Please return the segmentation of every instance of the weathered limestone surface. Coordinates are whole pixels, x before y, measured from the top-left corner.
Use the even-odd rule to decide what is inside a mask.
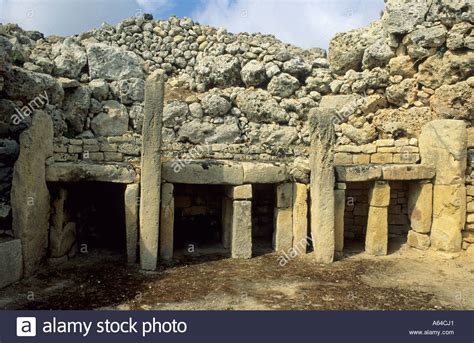
[[[390,185],[386,182],[380,181],[378,181],[373,184],[369,191],[369,206],[385,207],[389,206],[390,200]]]
[[[149,270],[155,270],[157,265],[159,237],[160,213],[161,169],[161,156],[160,151],[163,107],[164,91],[164,85],[163,72],[156,71],[147,78],[145,89],[145,97],[144,120],[142,136],[141,177],[140,230],[140,264],[142,269]]]
[[[422,165],[388,165],[382,167],[382,178],[385,180],[427,180],[432,179],[435,175],[435,170],[433,167]]]
[[[231,254],[232,258],[240,258],[247,259],[252,257],[252,216],[251,212],[252,208],[252,201],[233,201],[233,208],[232,230],[231,241]]]
[[[412,230],[418,233],[429,233],[431,230],[433,207],[433,185],[430,183],[410,183],[408,197],[408,210]]]
[[[112,182],[119,183],[133,183],[137,177],[136,173],[133,167],[127,163],[104,163],[98,164],[87,162],[56,162],[46,167],[46,181],[51,182],[67,182],[90,181]]]
[[[7,286],[17,281],[22,277],[23,273],[23,266],[22,245],[20,239],[13,239],[9,240],[0,241],[0,288]]]
[[[381,179],[382,175],[382,169],[380,166],[366,165],[359,166],[347,166],[349,167],[341,166],[336,166],[335,171],[336,169],[336,174],[338,182],[359,182],[375,180]]]
[[[137,258],[138,229],[138,212],[139,190],[139,184],[131,184],[126,187],[124,195],[125,216],[126,234],[127,259],[128,263],[135,263]]]
[[[261,184],[274,183],[278,183],[286,181],[288,177],[287,172],[285,165],[281,164],[271,163],[266,163],[244,162],[243,164],[242,162],[244,177],[243,183],[256,183]]]
[[[274,208],[274,229],[273,246],[275,251],[280,252],[285,251],[289,251],[293,246],[293,212],[292,208]]]
[[[298,249],[297,252],[305,254],[308,241],[308,190],[307,185],[298,183],[293,184],[293,215],[292,213],[293,221],[293,248]]]
[[[233,221],[233,200],[228,197],[223,197],[222,202],[222,241],[223,247],[227,249],[231,247],[231,240]]]
[[[443,120],[435,120],[425,125],[420,136],[419,141],[420,152],[423,163],[436,169],[436,175],[434,180],[434,184],[446,185],[455,184],[462,184],[464,183],[467,160],[467,134],[466,125],[463,121],[455,120]]]
[[[38,111],[33,115],[31,127],[23,132],[20,136],[20,154],[15,164],[12,183],[11,200],[13,211],[13,221],[12,226],[15,237],[21,239],[25,275],[31,275],[38,267],[45,256],[48,242],[50,207],[50,197],[45,178],[45,160],[53,154],[53,126],[51,118],[48,114],[42,111]]]
[[[49,237],[49,255],[53,258],[58,258],[67,255],[76,240],[76,224],[73,222],[66,222],[64,210],[64,205],[67,198],[67,191],[61,187],[58,192],[55,199],[52,201],[50,221],[51,225]]]
[[[433,190],[433,219],[431,231],[431,244],[434,249],[450,252],[456,252],[461,249],[462,239],[462,229],[464,228],[466,216],[466,190],[465,186],[461,184],[453,185],[439,185],[435,184]]]
[[[388,242],[388,207],[380,207],[370,206],[369,211],[367,229],[365,247],[365,251],[370,254],[377,256],[382,256],[387,254]]]
[[[240,185],[242,186],[229,187],[228,186],[226,190],[227,192],[227,196],[232,199],[237,200],[245,200],[252,199],[252,185]]]
[[[210,161],[188,161],[184,162],[176,161],[167,161],[163,163],[163,169],[162,173],[163,179],[171,183],[198,184],[212,184],[235,185],[240,185],[244,183],[242,165],[233,162],[221,161]]]
[[[160,257],[164,260],[171,260],[173,256],[173,251],[174,219],[174,198],[173,194],[174,188],[173,184],[167,183],[162,184],[161,205],[161,215],[160,238]]]
[[[316,261],[323,263],[333,263],[335,243],[334,228],[335,224],[334,219],[334,188],[335,184],[334,165],[334,156],[335,134],[332,117],[314,110],[310,119],[311,133],[310,162],[311,176],[311,231]]]
[[[291,183],[282,183],[284,184],[279,184],[276,189],[276,207],[279,208],[289,208],[292,206],[293,200],[293,184]]]
[[[342,252],[344,247],[344,218],[346,198],[345,197],[345,190],[340,189],[334,191],[335,197],[335,252]]]
[[[412,230],[411,229],[408,233],[407,240],[407,244],[412,247],[418,249],[422,250],[426,250],[429,249],[431,243],[430,240],[430,236],[427,234],[419,233]]]

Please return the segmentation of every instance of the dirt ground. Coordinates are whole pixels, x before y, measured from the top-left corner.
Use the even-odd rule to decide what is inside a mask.
[[[474,309],[474,255],[472,250],[458,254],[448,254],[428,251],[424,253],[404,246],[396,246],[387,257],[372,257],[360,251],[360,247],[351,248],[336,262],[330,265],[316,264],[310,254],[290,260],[286,266],[279,266],[277,253],[264,254],[249,260],[234,260],[218,254],[207,256],[184,256],[168,264],[161,264],[157,272],[142,272],[135,266],[126,265],[120,256],[102,253],[78,256],[62,266],[45,269],[39,274],[0,291],[0,309],[111,309],[134,310],[367,310],[413,310]]]

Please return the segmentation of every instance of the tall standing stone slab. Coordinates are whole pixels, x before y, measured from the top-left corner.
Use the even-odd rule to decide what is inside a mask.
[[[275,251],[279,252],[283,251],[288,252],[293,246],[293,208],[275,208],[274,213],[274,227],[273,246]]]
[[[144,117],[142,135],[141,178],[140,226],[140,264],[142,269],[147,270],[155,270],[157,266],[159,237],[160,213],[161,161],[160,146],[161,148],[161,137],[164,91],[163,73],[159,71],[155,71],[146,79],[145,96]]]
[[[411,228],[414,232],[427,234],[431,231],[433,208],[433,186],[431,183],[423,182],[421,183],[410,183],[408,195],[408,209]]]
[[[15,237],[20,238],[22,245],[24,271],[25,275],[31,275],[39,266],[46,254],[48,243],[48,239],[50,208],[50,195],[46,184],[45,171],[45,160],[53,154],[53,124],[50,116],[42,111],[37,111],[33,116],[31,126],[20,135],[20,153],[14,167],[11,195],[12,212],[13,216],[12,226]]]
[[[228,250],[231,246],[232,225],[233,221],[233,200],[228,197],[223,197],[222,202],[222,243],[224,248]]]
[[[161,197],[161,215],[160,238],[160,257],[164,260],[170,260],[173,258],[174,236],[174,208],[175,210],[174,198],[173,191],[174,193],[174,188],[173,184],[167,183],[162,184]]]
[[[345,190],[338,189],[334,191],[335,195],[335,252],[342,252],[344,247],[344,225],[345,205],[346,201],[345,196]]]
[[[53,258],[59,258],[68,254],[76,241],[76,224],[73,222],[66,223],[65,212],[64,206],[67,199],[67,192],[64,188],[60,188],[54,196],[52,200],[50,223],[49,244],[49,256]]]
[[[233,203],[233,218],[232,223],[231,246],[231,254],[232,258],[248,259],[252,257],[252,203],[251,201],[245,201],[235,200]]]
[[[293,190],[293,215],[292,213],[293,221],[293,248],[297,249],[297,252],[300,253],[305,254],[308,241],[308,205],[307,201],[308,193],[307,185],[299,183],[295,183]]]
[[[2,288],[20,280],[23,274],[23,269],[22,246],[20,239],[9,239],[7,240],[0,240],[0,288]]]
[[[369,209],[367,229],[366,235],[365,250],[369,254],[377,256],[382,256],[387,255],[388,247],[388,207],[380,207],[370,206]]]
[[[138,212],[139,190],[139,184],[130,184],[126,186],[124,197],[125,213],[126,233],[126,237],[127,259],[128,263],[135,263],[137,256],[138,230]]]
[[[310,183],[311,189],[311,231],[314,249],[314,255],[317,262],[324,263],[330,263],[334,261],[335,238],[335,223],[334,216],[335,212],[334,193],[335,180],[334,167],[334,156],[335,134],[334,126],[332,117],[315,109],[310,119],[311,135],[310,159],[311,179]]]

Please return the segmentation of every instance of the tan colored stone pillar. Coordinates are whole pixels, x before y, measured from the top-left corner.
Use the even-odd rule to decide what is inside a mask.
[[[140,228],[140,264],[142,269],[147,270],[155,270],[157,266],[159,238],[160,211],[161,169],[161,156],[160,151],[164,89],[163,72],[156,71],[146,79],[145,93],[144,118],[142,137],[141,176]]]
[[[173,191],[174,193],[174,188],[173,184],[169,183],[163,183],[161,191],[162,191],[161,198],[161,214],[160,237],[160,257],[164,260],[170,260],[173,258],[174,244],[174,210],[175,208]]]
[[[229,249],[231,245],[232,222],[233,214],[232,215],[233,209],[233,200],[225,195],[222,200],[222,237],[222,244],[225,249]]]
[[[285,183],[277,185],[276,194],[276,207],[274,211],[274,225],[273,246],[275,251],[287,251],[293,247],[293,183]]]
[[[139,184],[128,184],[126,187],[124,196],[125,212],[126,236],[127,259],[128,263],[134,264],[137,260],[137,254],[138,232],[138,212],[139,190]]]
[[[346,201],[345,196],[345,189],[337,189],[334,191],[335,203],[335,251],[342,254],[344,246],[344,223],[345,205]]]
[[[431,244],[430,235],[433,212],[433,185],[429,182],[424,181],[420,182],[414,182],[409,184],[408,203],[408,213],[410,221],[411,230],[408,232],[407,241],[408,245],[414,248],[425,250],[429,248]]]
[[[311,191],[311,232],[314,249],[314,255],[317,262],[324,263],[330,263],[334,261],[335,243],[335,212],[334,189],[335,184],[334,161],[335,132],[334,130],[333,117],[325,113],[315,109],[310,117],[311,140],[310,153],[310,161],[311,179],[310,183]]]
[[[51,216],[51,223],[49,239],[49,256],[53,258],[59,258],[68,254],[76,240],[76,224],[72,222],[66,223],[65,212],[65,208],[64,208],[67,197],[67,190],[60,188],[52,201]]]
[[[307,198],[308,190],[307,185],[299,183],[295,183],[293,187],[293,214],[292,212],[293,220],[293,247],[295,251],[299,254],[306,254],[307,250],[308,238],[308,209]]]
[[[14,166],[11,195],[12,215],[12,226],[15,237],[21,240],[23,257],[24,271],[25,276],[33,274],[37,269],[46,255],[47,251],[50,214],[50,197],[45,178],[45,160],[53,154],[53,124],[50,116],[46,112],[38,111],[33,114],[31,126],[20,134],[20,154]]]
[[[431,226],[431,245],[434,249],[451,252],[461,251],[462,239],[462,231],[465,225],[466,207],[466,196],[465,177],[467,162],[467,133],[465,121],[456,120],[435,120],[425,125],[419,138],[420,153],[422,164],[433,167],[436,171],[433,189],[433,218]]]
[[[380,181],[376,181],[369,191],[369,210],[365,245],[365,249],[367,253],[377,256],[382,256],[387,254],[388,246],[388,208],[390,201],[390,185],[386,182]]]
[[[252,208],[252,202],[247,200],[233,200],[233,218],[232,223],[231,246],[231,258],[240,258],[247,259],[252,257],[252,216],[251,212]]]

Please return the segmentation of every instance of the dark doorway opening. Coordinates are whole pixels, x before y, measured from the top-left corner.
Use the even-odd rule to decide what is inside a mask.
[[[272,184],[255,184],[251,186],[253,190],[252,213],[252,229],[253,251],[253,255],[256,256],[272,252],[273,248],[274,220],[274,215],[276,203],[276,185]]]
[[[124,201],[125,184],[102,182],[75,182],[73,183],[59,185],[67,190],[67,197],[65,202],[64,211],[65,221],[74,222],[76,226],[77,240],[79,251],[85,252],[84,248],[89,252],[96,250],[105,250],[126,256],[126,233]]]
[[[175,184],[174,192],[175,206],[174,229],[174,251],[179,254],[183,253],[187,255],[202,255],[228,252],[222,245],[222,202],[225,192],[224,186],[216,185],[201,185]]]

